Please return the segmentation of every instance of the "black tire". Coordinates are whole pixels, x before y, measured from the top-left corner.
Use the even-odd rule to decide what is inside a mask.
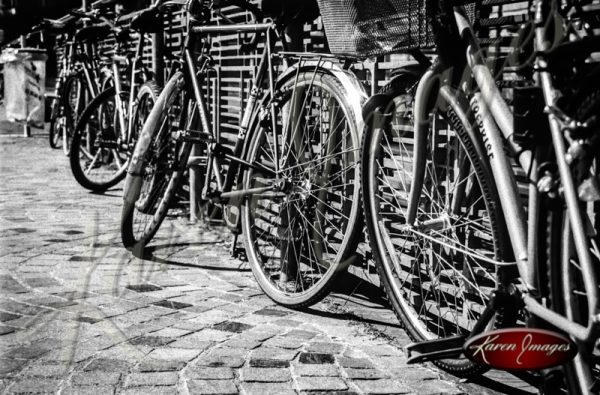
[[[160,95],[145,124],[135,147],[134,153],[127,174],[124,190],[124,201],[121,220],[121,231],[122,241],[125,247],[140,253],[155,235],[167,214],[180,185],[191,149],[191,145],[186,143],[179,148],[172,138],[172,132],[186,128],[188,107],[185,101],[184,73],[178,72],[169,81]]]
[[[61,124],[63,153],[68,156],[70,151],[71,143],[76,125],[80,117],[87,106],[89,100],[90,100],[85,79],[81,73],[76,73],[67,77],[64,83],[60,99],[62,109],[62,113],[59,118]]]
[[[49,143],[51,148],[56,149],[62,148],[62,140],[63,134],[60,123],[59,119],[60,111],[60,98],[55,98],[52,103],[49,130]]]
[[[158,97],[159,89],[155,82],[149,81],[141,86],[136,98],[133,110],[132,125],[132,132],[127,141],[123,141],[120,137],[119,115],[116,110],[116,92],[114,87],[109,88],[103,92],[91,102],[82,115],[76,129],[70,154],[70,164],[76,180],[85,188],[95,192],[103,192],[115,186],[125,178],[127,166],[136,141],[145,121]],[[129,104],[128,89],[124,89],[121,99],[125,106]],[[125,127],[129,121],[125,115]],[[98,139],[101,133],[103,139]]]
[[[337,275],[347,269],[353,260],[362,224],[360,220],[360,187],[358,182],[359,132],[355,121],[357,115],[347,98],[348,94],[337,78],[321,71],[313,72],[301,72],[280,84],[275,101],[279,141],[274,145],[272,122],[264,119],[255,123],[251,135],[247,161],[271,169],[275,167],[270,151],[276,144],[280,153],[280,174],[284,179],[281,193],[276,192],[250,196],[243,203],[241,213],[242,227],[247,255],[255,277],[263,291],[276,303],[292,308],[301,308],[314,304],[327,295]],[[243,189],[249,189],[276,184],[275,176],[264,171],[248,169],[243,176]],[[296,124],[296,129],[281,127]]]
[[[97,96],[84,111],[77,124],[70,149],[70,163],[73,174],[78,183],[86,189],[96,192],[102,192],[116,185],[125,177],[128,157],[127,149],[119,140],[120,129],[116,105],[114,88],[110,88]]]
[[[432,113],[429,124],[440,126],[434,130],[430,127],[424,185],[419,201],[417,223],[422,224],[419,234],[414,233],[416,228],[407,226],[405,216],[412,177],[414,125],[413,106],[418,76],[407,74],[394,82],[394,86],[384,89],[389,100],[380,102],[379,107],[365,118],[366,126],[362,147],[361,172],[365,218],[369,240],[380,278],[392,308],[412,340],[417,342],[469,333],[485,306],[499,276],[494,265],[479,257],[501,260],[510,253],[501,211],[494,203],[499,201],[484,152],[479,141],[472,141],[474,123],[463,125],[452,109],[446,105]],[[486,372],[486,368],[462,357],[435,361],[436,366],[459,377],[469,377]],[[492,325],[503,326],[515,323],[509,317],[500,322],[498,315]],[[448,245],[476,252],[476,256],[460,253]],[[445,202],[451,202],[453,196],[458,204],[453,207]],[[458,168],[465,176],[460,177]]]
[[[550,199],[546,197],[542,205],[540,233],[540,262],[549,262],[546,280],[548,285],[550,302],[553,310],[584,326],[588,326],[589,312],[583,276],[579,263],[567,214],[566,205],[563,200]],[[564,379],[563,387],[564,393],[575,394],[600,393],[600,339],[596,340],[586,344],[577,342],[579,352],[575,359],[563,367]],[[580,121],[588,123],[592,128],[591,133],[597,135],[600,131],[600,126],[597,117],[600,112],[600,92],[597,83],[588,83],[571,103],[570,115]],[[587,230],[590,254],[595,271],[592,280],[600,289],[600,202],[581,202],[581,211],[584,219],[587,223]],[[600,154],[595,151],[589,173],[597,177],[600,173]]]

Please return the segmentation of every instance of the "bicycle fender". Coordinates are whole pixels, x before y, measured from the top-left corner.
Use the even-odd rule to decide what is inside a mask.
[[[369,96],[365,89],[356,76],[352,73],[343,69],[335,62],[328,60],[305,60],[298,63],[289,68],[281,75],[276,84],[277,89],[287,80],[294,77],[298,72],[314,72],[317,68],[326,72],[338,79],[346,92],[346,97],[351,105],[353,110],[359,133],[362,133],[364,126],[364,120],[362,116],[362,106]]]

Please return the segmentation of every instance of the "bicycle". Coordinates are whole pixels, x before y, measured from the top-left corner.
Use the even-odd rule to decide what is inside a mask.
[[[575,360],[564,367],[562,377],[554,371],[544,373],[541,388],[549,391],[566,390],[572,393],[598,393],[599,372],[598,249],[598,131],[595,115],[600,108],[597,65],[586,61],[591,53],[598,50],[600,39],[592,30],[598,27],[593,17],[586,18],[588,1],[533,1],[533,17],[512,44],[521,51],[509,59],[513,65],[534,75],[529,84],[515,89],[511,109],[496,82],[475,34],[466,2],[427,0],[395,12],[420,21],[403,30],[399,36],[411,36],[405,49],[435,44],[437,60],[423,72],[404,72],[392,93],[380,95],[372,101],[362,149],[361,175],[365,216],[369,239],[380,276],[394,311],[415,343],[406,347],[410,364],[429,361],[456,375],[466,377],[482,373],[487,369],[463,357],[463,346],[468,339],[489,329],[525,324],[556,329],[574,339],[580,350]],[[521,168],[529,185],[526,213],[517,184],[512,160]],[[583,19],[585,23],[573,23],[573,18]],[[532,65],[519,61],[530,58]]]
[[[71,17],[63,20],[44,19],[34,30],[50,32],[61,36],[64,52],[61,61],[60,73],[56,81],[55,94],[46,96],[52,100],[49,133],[49,143],[52,148],[57,148],[61,146],[65,155],[69,155],[70,143],[77,120],[91,99],[111,84],[112,77],[107,69],[100,66],[93,40],[97,31],[95,27],[85,27],[77,28],[77,23],[82,21],[78,12],[72,10]]]
[[[157,84],[152,78],[152,74],[142,63],[143,49],[147,33],[161,33],[163,29],[163,17],[157,4],[138,13],[132,20],[129,28],[123,28],[111,23],[96,26],[101,37],[110,34],[115,36],[115,54],[112,58],[112,67],[113,85],[97,95],[84,110],[76,126],[69,156],[72,173],[79,184],[85,188],[95,192],[103,192],[115,186],[124,179],[130,156],[140,131],[160,92]],[[137,31],[139,35],[133,57],[122,54],[131,38],[131,31]],[[129,80],[129,87],[123,84],[121,67],[124,67]],[[90,13],[81,13],[82,16],[95,17],[95,11]]]
[[[261,10],[247,1],[204,2],[193,0],[188,2],[188,33],[180,61],[150,114],[134,152],[126,180],[121,225],[122,240],[126,247],[139,254],[156,233],[171,207],[186,169],[195,169],[195,176],[202,189],[199,200],[205,211],[212,206],[223,207],[225,221],[236,237],[243,234],[247,255],[255,277],[265,293],[279,304],[297,308],[314,303],[325,296],[335,276],[351,262],[360,228],[356,226],[359,215],[358,153],[359,147],[360,105],[366,95],[354,77],[329,60],[328,55],[281,52],[277,56],[285,59],[296,58],[297,62],[277,78],[274,64],[276,37],[283,28],[278,21],[242,24],[210,25],[210,13],[226,6],[235,6],[252,14],[256,22],[262,20]],[[245,47],[256,48],[259,38],[264,38],[264,46],[239,127],[239,134],[233,148],[228,147],[211,124],[201,87],[213,72],[210,51],[210,35],[227,33],[254,34],[254,38],[245,42]],[[200,56],[191,54],[196,47]]]

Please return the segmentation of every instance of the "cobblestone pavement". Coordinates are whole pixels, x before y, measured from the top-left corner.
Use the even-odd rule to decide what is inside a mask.
[[[247,263],[230,257],[227,248],[231,239],[219,228],[203,229],[175,219],[167,221],[153,244],[152,257],[146,260],[135,258],[121,247],[119,234],[120,188],[101,195],[90,194],[77,185],[70,174],[66,158],[58,151],[49,149],[45,135],[32,138],[0,136],[0,387],[4,393],[121,394],[152,394],[159,393],[206,394],[370,393],[469,394],[526,393],[532,389],[509,374],[490,373],[476,383],[462,382],[429,366],[408,366],[401,347],[409,341],[375,287],[348,274],[337,292],[318,305],[301,313],[274,305],[256,286]]]

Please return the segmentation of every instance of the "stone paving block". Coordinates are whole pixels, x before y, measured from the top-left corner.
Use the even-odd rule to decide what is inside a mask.
[[[208,380],[226,380],[234,378],[234,374],[232,369],[227,367],[217,367],[195,366],[190,366],[187,371],[187,377],[191,379]]]
[[[61,395],[100,395],[98,394],[107,395],[111,395],[115,393],[116,387],[112,386],[96,385],[91,386],[70,386],[61,390]]]
[[[335,363],[335,358],[332,354],[314,353],[310,353],[302,352],[299,357],[299,362],[302,364],[331,364]]]
[[[173,342],[175,340],[167,337],[151,336],[141,336],[130,340],[130,343],[135,346],[139,345],[153,347],[160,347],[168,344]]]
[[[337,366],[332,364],[309,364],[293,363],[293,370],[294,374],[298,376],[315,377],[323,376],[324,377],[336,377],[340,376],[340,372]]]
[[[252,314],[259,315],[273,317],[282,317],[286,316],[290,314],[290,312],[283,310],[271,308],[264,308],[255,312]]]
[[[34,380],[30,379],[26,379],[18,381],[11,385],[9,391],[13,393],[52,393],[57,392],[60,386],[62,381],[59,379],[49,379],[45,378],[43,379],[38,379]]]
[[[297,338],[307,340],[309,340],[315,337],[318,333],[304,330],[296,329],[292,330],[285,334],[286,337]]]
[[[206,341],[199,341],[192,337],[186,337],[180,338],[169,344],[170,347],[177,348],[191,349],[200,350],[205,350],[213,346],[216,342]]]
[[[138,387],[130,387],[118,392],[119,395],[158,395],[173,394],[177,394],[177,386],[140,386]]]
[[[345,349],[346,345],[338,343],[322,342],[315,342],[310,344],[304,349],[308,352],[327,354],[340,354]]]
[[[408,384],[412,391],[416,392],[416,393],[421,395],[453,394],[461,394],[465,393],[454,384],[450,383],[446,381],[438,380],[425,380]]]
[[[19,346],[6,351],[0,357],[4,359],[26,359],[24,360],[34,359],[39,357],[47,352],[49,348],[40,346]]]
[[[151,373],[134,373],[127,377],[126,382],[126,386],[163,386],[176,385],[178,381],[178,372],[153,372]]]
[[[402,394],[414,392],[410,388],[402,384],[397,381],[390,379],[381,379],[379,380],[364,380],[356,381],[355,384],[366,394]]]
[[[290,361],[294,359],[298,355],[298,351],[294,350],[285,349],[277,348],[270,348],[265,347],[252,350],[250,355],[252,359],[275,360]]]
[[[197,361],[197,365],[219,367],[219,366],[236,367],[241,367],[245,362],[248,351],[244,349],[219,348],[211,351],[207,354],[200,357]]]
[[[371,380],[376,379],[389,378],[389,375],[379,370],[375,369],[365,369],[345,368],[344,370],[348,378],[354,380]],[[402,378],[404,382],[404,377],[402,377]]]
[[[290,319],[281,319],[277,320],[272,322],[272,323],[279,326],[286,327],[296,328],[303,324],[301,323],[303,322],[299,321]]]
[[[291,374],[289,369],[281,368],[260,368],[248,367],[241,370],[240,373],[241,380],[249,382],[287,382],[291,380]]]
[[[286,368],[290,366],[290,361],[282,360],[259,359],[251,359],[249,362],[249,366],[253,367],[262,368]]]
[[[339,364],[344,367],[351,368],[364,369],[368,369],[376,367],[369,359],[363,358],[338,357],[337,359]]]
[[[8,326],[0,326],[0,336],[1,336],[13,333],[17,330],[17,328]]]
[[[171,328],[165,328],[158,331],[151,333],[152,336],[164,337],[169,338],[178,338],[188,334],[192,332],[190,331],[181,329]]]
[[[349,388],[342,378],[332,377],[300,377],[296,379],[296,383],[298,390],[303,391],[343,391]]]
[[[157,348],[148,355],[148,358],[159,360],[185,361],[189,361],[195,358],[200,354],[201,350],[188,349],[178,348]]]
[[[106,372],[78,372],[73,374],[71,378],[71,382],[75,385],[116,385],[119,381],[121,377],[121,373],[113,372],[110,373]]]
[[[114,359],[99,358],[90,362],[86,367],[85,365],[84,371],[111,372],[125,372],[129,370],[132,366],[132,364],[124,360]]]
[[[271,338],[265,341],[263,345],[269,347],[273,347],[291,349],[298,349],[304,345],[305,341],[304,339],[293,338],[282,335],[284,336],[279,336]]]
[[[251,340],[242,338],[233,338],[226,341],[221,344],[222,347],[232,348],[245,349],[250,350],[255,349],[260,346],[261,346],[261,342]]]
[[[21,372],[20,376],[27,377],[48,377],[46,378],[56,377],[67,376],[69,372],[73,367],[72,365],[67,363],[63,364],[59,363],[40,363],[29,366]]]
[[[241,333],[246,331],[252,328],[253,326],[233,321],[227,321],[215,325],[214,324],[213,329],[227,332],[237,333]]]
[[[184,368],[186,364],[182,361],[164,360],[142,360],[137,367],[137,370],[141,372],[163,372],[178,371]]]
[[[199,341],[205,341],[220,342],[229,339],[233,334],[229,332],[220,331],[212,329],[204,329],[200,331],[187,336],[193,338]]]
[[[240,385],[246,395],[293,395],[297,392],[292,387],[291,383],[260,383],[244,382]]]
[[[236,385],[234,381],[230,380],[191,380],[187,382],[187,383],[190,394],[207,395],[229,395],[238,394],[238,390]]]
[[[24,360],[4,359],[0,359],[0,377],[6,377],[19,370],[28,362]]]

